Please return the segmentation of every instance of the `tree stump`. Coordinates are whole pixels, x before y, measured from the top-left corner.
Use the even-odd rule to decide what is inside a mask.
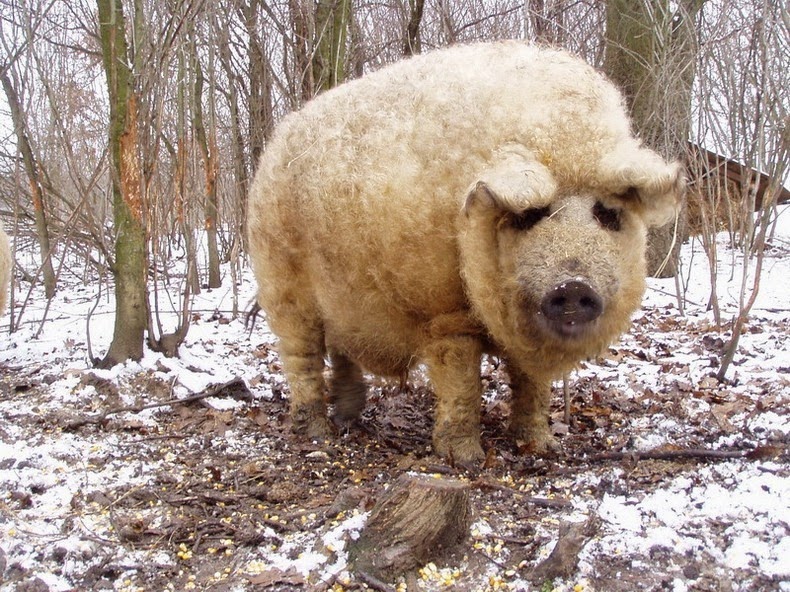
[[[435,559],[462,541],[468,534],[471,523],[470,484],[452,479],[437,478],[425,475],[402,475],[375,506],[370,517],[357,540],[349,547],[349,562],[353,570],[386,580],[390,580],[407,571]]]

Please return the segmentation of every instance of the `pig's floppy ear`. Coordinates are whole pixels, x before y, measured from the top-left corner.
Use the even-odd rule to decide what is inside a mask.
[[[602,162],[602,175],[611,190],[632,208],[648,226],[660,226],[668,222],[675,216],[686,190],[686,180],[682,164],[678,162],[668,163],[656,153],[641,146],[633,146],[607,156]]]
[[[519,213],[529,208],[542,207],[549,203],[557,189],[557,185],[548,169],[522,150],[510,148],[499,153],[493,165],[482,172],[475,183],[469,188],[462,212],[468,216],[476,207],[494,213],[500,213],[504,211]]]

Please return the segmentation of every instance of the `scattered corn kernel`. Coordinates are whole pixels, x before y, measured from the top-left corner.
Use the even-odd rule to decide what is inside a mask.
[[[192,558],[192,552],[184,543],[180,543],[177,555],[180,559],[184,560],[188,560]]]

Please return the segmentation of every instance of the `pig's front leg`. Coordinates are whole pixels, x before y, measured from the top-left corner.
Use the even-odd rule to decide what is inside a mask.
[[[435,453],[463,464],[479,461],[485,457],[480,441],[480,410],[482,398],[482,389],[480,375],[480,360],[483,351],[479,341],[469,336],[444,337],[430,344],[424,353],[429,372],[429,376],[435,392],[436,400],[435,424],[433,432],[433,445]]]
[[[509,429],[512,436],[520,446],[524,446],[528,451],[540,454],[552,451],[556,452],[560,447],[551,434],[549,427],[549,408],[551,392],[551,379],[535,379],[510,365],[507,370],[511,379],[512,399],[510,425]]]

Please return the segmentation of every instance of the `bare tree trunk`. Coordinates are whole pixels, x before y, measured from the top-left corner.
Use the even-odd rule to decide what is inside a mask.
[[[528,0],[525,6],[529,20],[531,21],[534,32],[534,37],[538,42],[550,44],[561,44],[561,37],[563,29],[563,21],[564,11],[566,7],[563,3],[559,3],[554,0]]]
[[[313,70],[316,92],[321,92],[334,87],[346,80],[347,52],[347,40],[349,27],[351,19],[351,0],[318,0],[316,10],[315,50],[313,57]]]
[[[170,357],[177,357],[178,349],[185,339],[190,328],[191,310],[191,295],[199,293],[200,289],[194,234],[187,196],[187,171],[188,145],[186,117],[187,110],[186,91],[187,68],[185,62],[185,49],[181,47],[178,56],[178,73],[176,93],[176,145],[166,144],[173,160],[174,219],[176,234],[180,233],[183,238],[186,255],[186,275],[184,280],[183,297],[178,325],[172,333],[165,333],[159,311],[158,276],[154,275],[153,299],[148,322],[148,345],[154,351],[161,352]],[[158,262],[155,251],[150,255],[156,271],[165,264],[164,258]],[[157,243],[152,236],[152,245]],[[153,326],[156,320],[156,332]]]
[[[438,0],[438,7],[441,31],[441,36],[440,38],[443,43],[449,45],[455,43],[457,35],[456,29],[451,11],[451,2],[448,0]]]
[[[247,237],[244,230],[247,214],[247,196],[250,170],[254,171],[258,164],[266,142],[274,130],[274,110],[272,66],[269,62],[259,31],[259,14],[262,7],[262,0],[250,0],[250,4],[242,8],[249,42],[248,57],[249,62],[248,99],[249,111],[248,128],[249,150],[251,157],[249,169],[245,163],[245,149],[238,104],[238,94],[229,53],[220,53],[228,78],[231,82],[229,96],[234,150],[236,155],[234,159],[234,171],[239,207],[237,219],[237,231],[230,250],[231,258],[231,272],[235,273],[238,262],[233,256],[247,250]],[[294,33],[296,37],[295,52],[303,45],[304,39],[300,39],[301,32],[295,27]],[[244,88],[245,84],[241,82],[238,88]],[[300,21],[294,20],[295,25]]]
[[[41,259],[41,266],[44,282],[46,299],[50,299],[54,296],[56,289],[56,278],[52,264],[50,240],[44,200],[44,192],[39,173],[39,167],[33,153],[27,131],[27,126],[18,95],[7,72],[1,76],[3,87],[8,101],[17,137],[17,147],[22,156],[23,163],[29,182]]]
[[[9,300],[9,291],[14,292],[10,289],[13,275],[13,259],[10,242],[3,228],[2,224],[0,224],[0,315],[4,314],[6,306]],[[14,318],[13,311],[10,315],[10,328],[13,333],[14,328]],[[13,306],[13,297],[10,304]]]
[[[403,52],[405,56],[409,56],[417,54],[421,52],[420,26],[422,21],[424,9],[424,0],[409,0],[410,15],[406,31]]]
[[[219,212],[217,190],[217,146],[212,132],[210,142],[205,126],[205,122],[202,105],[203,87],[205,80],[194,42],[192,48],[193,73],[195,77],[193,103],[193,124],[195,132],[202,154],[204,163],[206,200],[205,205],[205,229],[207,233],[208,259],[208,288],[217,288],[221,286],[220,269],[220,262],[217,238],[217,229]]]
[[[747,207],[743,222],[746,226],[745,235],[741,235],[743,261],[738,302],[738,312],[733,322],[731,337],[725,347],[720,366],[716,376],[719,381],[723,381],[737,351],[741,334],[745,332],[749,317],[758,295],[769,230],[777,218],[776,205],[790,166],[790,117],[786,110],[774,109],[771,103],[776,99],[760,96],[764,93],[770,96],[771,85],[768,81],[769,71],[769,55],[771,51],[782,51],[776,38],[781,37],[781,29],[765,25],[766,22],[779,22],[776,13],[780,8],[767,2],[758,13],[759,23],[751,33],[751,44],[747,62],[749,79],[757,81],[759,103],[753,113],[754,121],[745,123],[751,127],[752,146],[744,160],[748,163],[754,163],[751,168],[756,169],[759,162],[770,174],[771,180],[757,208],[756,189],[759,185],[751,174],[742,181],[742,201]],[[775,95],[784,91],[784,86]]]
[[[251,0],[250,4],[244,7],[245,26],[249,40],[248,58],[249,62],[249,138],[252,167],[256,167],[265,144],[274,129],[274,125],[271,68],[265,53],[259,30],[259,13],[261,0]],[[227,60],[223,59],[228,77],[231,77],[231,67],[229,56]],[[297,28],[294,32],[299,38],[300,32]]]
[[[610,78],[624,90],[637,131],[646,143],[667,158],[677,158],[685,154],[690,125],[691,94],[695,71],[696,48],[695,37],[695,20],[705,0],[687,0],[680,2],[673,13],[668,0],[649,0],[637,2],[630,0],[608,0],[604,68]],[[677,273],[678,254],[685,227],[683,213],[678,224],[672,222],[662,228],[651,230],[648,239],[648,273],[662,277],[671,277]]]
[[[138,158],[137,110],[131,70],[128,61],[125,22],[121,0],[98,0],[99,30],[110,105],[109,147],[111,152],[113,209],[116,236],[114,266],[116,306],[114,333],[111,345],[102,365],[109,366],[131,359],[138,360],[142,358],[147,316],[146,263],[147,265],[146,237],[143,219],[143,203],[140,180],[140,166]]]
[[[183,237],[185,248],[187,264],[186,287],[192,294],[200,294],[200,281],[197,262],[197,250],[195,244],[195,230],[193,226],[193,220],[190,215],[189,200],[187,194],[187,167],[189,139],[187,137],[187,70],[185,54],[187,50],[182,46],[179,51],[178,60],[177,117],[176,132],[177,136],[175,149],[173,155],[175,162],[175,176],[174,180],[175,198],[175,222]]]
[[[296,109],[303,103],[311,99],[316,93],[314,82],[315,78],[313,71],[313,61],[311,57],[313,50],[313,32],[312,20],[315,14],[308,14],[305,4],[299,0],[289,0],[289,8],[294,36],[293,50],[294,54],[294,68],[298,83],[291,84],[292,96],[292,108]]]
[[[187,167],[187,139],[181,130],[179,134],[175,155],[175,178],[176,224],[183,236],[187,263],[187,275],[188,287],[192,294],[200,294],[200,281],[197,262],[197,250],[195,244],[195,232],[190,214],[189,201],[187,195],[186,183]]]

